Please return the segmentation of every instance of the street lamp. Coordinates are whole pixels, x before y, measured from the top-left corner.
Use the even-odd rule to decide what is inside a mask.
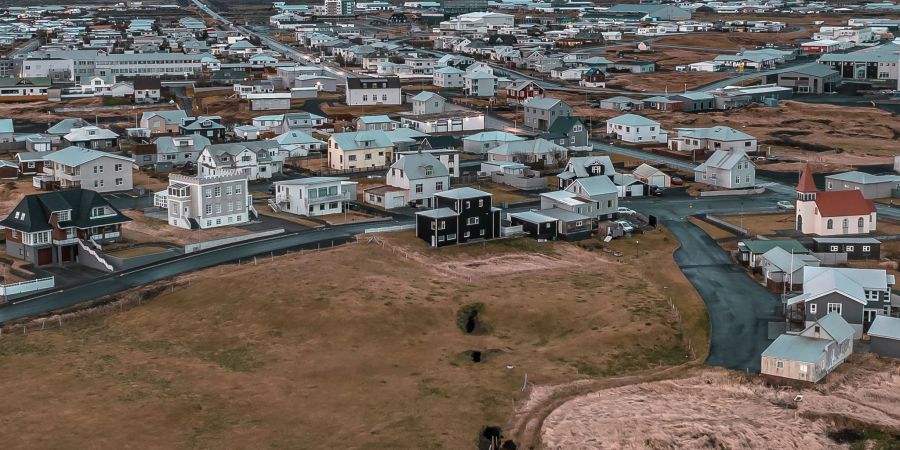
[[[636,254],[635,258],[639,257],[639,240],[635,240]]]

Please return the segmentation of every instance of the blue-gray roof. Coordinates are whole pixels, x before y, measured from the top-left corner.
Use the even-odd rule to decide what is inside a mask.
[[[826,339],[822,339],[793,335],[781,335],[763,351],[762,356],[791,361],[797,361],[810,363],[814,364],[822,358],[827,347],[832,341]]]
[[[882,315],[878,315],[871,325],[867,334],[870,336],[880,337],[897,340],[900,340],[900,318],[896,318]]]

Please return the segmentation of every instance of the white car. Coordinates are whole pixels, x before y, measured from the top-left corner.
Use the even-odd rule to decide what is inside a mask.
[[[631,215],[637,214],[636,211],[626,207],[618,207],[617,209],[617,213],[620,214],[633,214]]]
[[[780,201],[776,204],[779,209],[793,210],[796,207],[789,201]]]
[[[633,232],[634,228],[633,224],[629,222],[624,220],[620,220],[620,221],[613,222],[621,226],[624,232],[629,233]]]

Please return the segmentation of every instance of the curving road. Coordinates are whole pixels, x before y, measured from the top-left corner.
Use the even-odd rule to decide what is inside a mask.
[[[353,224],[278,235],[273,237],[259,239],[185,255],[173,259],[104,276],[84,284],[19,299],[0,307],[0,323],[71,307],[81,303],[181,274],[255,256],[301,248],[311,249],[320,246],[324,248],[345,243],[367,228],[411,224],[412,220]]]

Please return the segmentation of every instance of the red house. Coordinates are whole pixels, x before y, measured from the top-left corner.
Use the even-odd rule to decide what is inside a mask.
[[[544,89],[539,86],[533,81],[521,80],[509,84],[506,89],[507,99],[522,102],[530,98],[537,97],[544,97]]]

